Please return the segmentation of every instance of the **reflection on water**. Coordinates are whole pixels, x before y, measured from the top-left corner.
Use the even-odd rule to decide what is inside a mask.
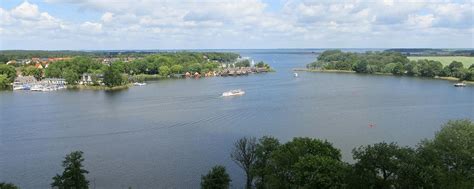
[[[351,161],[351,149],[359,145],[383,141],[395,141],[403,145],[415,145],[420,139],[432,136],[442,123],[450,119],[465,118],[474,119],[474,87],[454,88],[448,81],[402,77],[323,73],[300,73],[298,78],[294,78],[292,68],[301,67],[314,60],[316,54],[278,51],[246,50],[241,55],[271,63],[278,72],[240,77],[167,80],[150,82],[147,86],[118,91],[60,91],[48,93],[14,92],[0,92],[0,131],[1,139],[0,180],[16,183],[23,188],[48,188],[52,176],[61,171],[60,163],[65,155],[73,150],[85,151],[86,167],[90,172],[87,178],[94,181],[97,188],[125,188],[129,186],[136,188],[195,188],[199,186],[200,175],[206,173],[212,165],[221,164],[228,167],[235,187],[240,187],[244,181],[243,172],[228,158],[233,141],[243,136],[255,136],[272,135],[286,142],[297,135],[326,139],[342,150],[344,160]],[[233,98],[221,98],[222,92],[239,88],[245,90],[246,95]]]

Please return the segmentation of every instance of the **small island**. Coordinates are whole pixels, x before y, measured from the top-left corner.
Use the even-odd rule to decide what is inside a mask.
[[[242,57],[238,54],[227,52],[188,52],[184,51],[174,52],[147,52],[143,51],[119,52],[110,51],[106,52],[100,51],[87,52],[77,51],[0,51],[0,89],[51,91],[64,88],[109,90],[122,89],[132,86],[134,82],[142,82],[148,80],[175,78],[194,78],[224,76],[241,76],[256,73],[261,73],[273,71],[269,65],[261,61],[256,63],[249,57]]]
[[[392,50],[388,50],[381,52],[368,52],[362,53],[344,52],[340,50],[327,50],[321,53],[315,62],[308,64],[306,69],[295,69],[296,71],[329,72],[339,72],[356,73],[375,74],[390,75],[407,76],[426,77],[458,81],[462,81],[468,83],[474,83],[474,64],[471,62],[466,62],[467,66],[465,67],[465,63],[455,60],[449,63],[445,61],[443,63],[439,61],[442,58],[446,59],[446,55],[443,57],[431,55],[436,58],[433,59],[429,58],[419,58],[421,54],[415,57],[407,57],[407,54]],[[469,54],[464,56],[462,60],[466,60],[473,57]],[[456,57],[454,55],[450,58]]]

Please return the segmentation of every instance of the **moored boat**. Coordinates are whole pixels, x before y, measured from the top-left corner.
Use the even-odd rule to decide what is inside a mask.
[[[43,91],[44,87],[44,86],[36,84],[37,85],[33,85],[30,89],[32,91]]]
[[[134,85],[135,86],[145,86],[146,84],[147,83],[142,83],[137,82],[133,83]]]

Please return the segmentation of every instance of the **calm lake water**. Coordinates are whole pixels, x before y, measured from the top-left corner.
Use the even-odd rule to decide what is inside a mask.
[[[415,146],[421,139],[431,138],[444,122],[450,119],[469,118],[474,120],[474,87],[456,88],[449,81],[404,77],[325,73],[300,73],[300,77],[294,78],[291,68],[302,67],[315,59],[316,55],[307,50],[242,50],[241,55],[269,62],[278,72],[239,77],[168,80],[151,82],[145,87],[134,87],[120,92],[90,91],[63,91],[44,93],[9,91],[0,93],[0,181],[12,182],[23,188],[48,188],[53,176],[62,171],[61,162],[66,154],[74,150],[82,150],[85,154],[85,168],[90,171],[88,178],[93,188],[198,188],[201,175],[217,164],[225,165],[231,174],[233,188],[241,188],[244,183],[244,173],[230,160],[229,155],[233,142],[240,137],[272,135],[284,142],[294,137],[303,136],[326,139],[342,150],[344,160],[351,163],[351,150],[356,146],[385,141],[395,141],[402,145]],[[220,97],[221,92],[239,88],[247,91],[245,96],[233,98]],[[369,128],[368,124],[375,124],[374,128]]]

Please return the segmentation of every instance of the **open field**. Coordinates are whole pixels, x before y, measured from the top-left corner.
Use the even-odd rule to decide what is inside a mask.
[[[439,61],[445,66],[450,64],[453,61],[458,61],[463,63],[464,67],[468,68],[470,65],[474,64],[474,57],[460,56],[409,56],[408,58],[411,60],[416,60],[425,59]]]

